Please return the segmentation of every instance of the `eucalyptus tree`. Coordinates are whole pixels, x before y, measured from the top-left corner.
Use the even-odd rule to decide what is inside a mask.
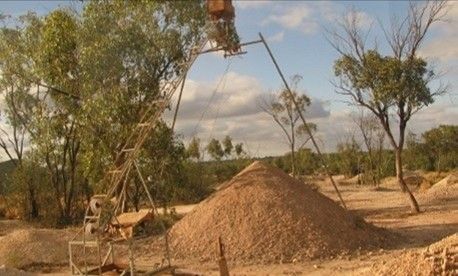
[[[425,60],[418,56],[418,52],[431,26],[442,19],[446,12],[446,1],[430,1],[414,3],[411,2],[407,14],[401,19],[394,17],[389,30],[382,26],[388,46],[391,51],[388,55],[382,54],[376,47],[369,49],[367,41],[368,33],[361,28],[361,22],[357,12],[353,11],[343,17],[336,30],[329,32],[329,41],[341,56],[335,61],[334,70],[337,80],[335,84],[337,92],[347,97],[351,104],[367,109],[376,116],[384,130],[394,150],[396,159],[396,174],[401,190],[406,194],[410,204],[412,212],[419,212],[419,205],[403,179],[403,171],[402,152],[404,147],[405,133],[408,122],[412,116],[424,107],[433,103],[435,97],[444,93],[448,87],[440,85],[434,90],[431,84],[438,76],[434,70],[430,68]]]
[[[30,143],[30,138],[33,133],[30,124],[33,118],[32,114],[38,100],[36,95],[29,91],[37,89],[31,68],[35,65],[31,56],[35,53],[33,45],[37,43],[37,29],[41,26],[41,22],[34,14],[30,13],[21,17],[18,21],[16,27],[10,27],[5,23],[0,30],[0,92],[3,99],[3,103],[1,107],[1,118],[2,122],[1,131],[0,146],[9,159],[12,160],[16,167],[16,171],[22,171],[22,167],[23,163],[26,145]],[[24,201],[28,202],[27,210],[30,210],[29,217],[34,218],[38,217],[39,213],[37,194],[37,184],[32,177],[20,184],[25,186]],[[12,187],[15,191],[24,187]],[[17,184],[17,181],[11,181],[11,185]]]
[[[354,122],[357,126],[359,130],[362,137],[362,140],[367,151],[367,163],[368,163],[365,167],[364,172],[367,176],[371,178],[373,184],[377,186],[380,184],[380,181],[383,174],[383,154],[385,139],[385,132],[379,123],[377,117],[371,113],[367,114],[361,109],[359,114],[355,113],[351,115]]]
[[[193,137],[189,143],[189,144],[186,150],[187,155],[189,158],[193,158],[194,160],[199,161],[201,157],[200,143],[200,139],[196,137]]]
[[[219,140],[212,138],[206,147],[206,150],[212,159],[219,161],[222,159],[225,154],[224,150]]]
[[[152,101],[159,99],[163,96],[160,85],[171,79],[179,73],[179,65],[203,35],[204,19],[205,19],[202,1],[91,1],[83,10],[81,22],[81,38],[82,44],[80,61],[83,69],[84,122],[86,127],[86,142],[84,146],[85,168],[94,183],[98,180],[108,164],[114,161],[116,152],[140,120],[142,110]],[[141,158],[149,161],[148,166],[161,166],[160,156],[154,154],[153,148],[160,146],[153,143],[154,137],[167,129],[163,122],[159,122],[162,127],[157,127],[150,140],[145,143],[149,150],[143,152]]]
[[[91,189],[100,190],[97,184],[106,166],[112,162],[117,151],[132,129],[140,120],[142,110],[153,100],[161,99],[163,95],[160,86],[181,72],[179,66],[204,33],[204,9],[202,1],[117,1],[92,1],[84,5],[81,13],[65,9],[57,9],[42,17],[31,13],[20,18],[16,26],[3,26],[0,57],[1,83],[2,92],[14,91],[15,100],[6,102],[7,110],[14,111],[14,121],[29,137],[31,151],[38,156],[39,165],[47,168],[61,222],[65,223],[78,214],[79,196],[89,196]],[[177,174],[175,163],[184,153],[182,145],[164,122],[160,121],[142,151],[139,161],[142,170],[159,178]],[[158,180],[150,185],[168,185],[175,182]],[[152,167],[161,167],[160,175],[148,170]],[[15,126],[12,119],[6,122]]]
[[[296,151],[302,149],[310,139],[304,125],[300,123],[300,113],[305,113],[306,109],[311,103],[310,99],[306,95],[302,95],[297,92],[297,86],[302,77],[298,75],[292,76],[292,82],[291,86],[293,90],[291,94],[286,88],[281,89],[278,93],[272,95],[267,99],[263,99],[259,106],[264,112],[268,114],[281,129],[287,140],[291,155],[291,166],[292,174],[295,175],[296,171],[296,164],[295,155]],[[308,127],[313,131],[316,131],[316,125],[312,123],[308,123]],[[294,102],[298,103],[296,109]]]

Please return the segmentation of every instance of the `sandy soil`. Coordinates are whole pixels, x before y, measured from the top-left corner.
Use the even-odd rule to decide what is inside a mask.
[[[342,255],[330,260],[317,260],[299,263],[294,263],[271,265],[256,265],[237,267],[230,266],[231,275],[368,275],[372,275],[371,269],[374,264],[390,260],[406,250],[420,248],[440,240],[445,237],[458,232],[458,198],[451,199],[446,201],[433,204],[429,203],[419,202],[423,212],[415,215],[410,214],[406,197],[394,186],[383,186],[378,189],[367,187],[359,187],[355,185],[346,185],[339,187],[349,210],[365,218],[365,220],[374,224],[391,230],[400,236],[400,243],[394,248],[365,252],[356,251],[346,255]],[[218,275],[217,263],[188,263],[175,260],[175,265],[202,272],[206,275]],[[337,201],[335,193],[331,185],[325,181],[320,181],[316,183],[322,193]],[[14,227],[23,228],[25,224],[19,223],[8,224],[8,229],[2,229],[0,223],[0,234],[11,231]],[[158,261],[161,256],[160,252],[153,252],[157,254],[158,258],[140,260],[139,265]],[[194,206],[181,206],[176,210],[180,213],[185,213],[191,210]],[[68,271],[65,266],[61,272],[52,275],[67,275]],[[423,192],[418,190],[417,195]]]
[[[231,275],[369,275],[374,275],[371,270],[375,263],[383,263],[397,257],[407,250],[422,248],[453,234],[458,232],[458,198],[452,199],[434,204],[425,203],[417,196],[425,191],[415,192],[422,210],[421,214],[410,214],[407,199],[396,186],[382,186],[377,189],[370,187],[362,187],[355,185],[345,185],[339,187],[348,209],[365,218],[365,220],[381,227],[387,228],[400,236],[400,243],[394,248],[365,252],[356,251],[349,254],[340,256],[332,260],[319,260],[306,262],[270,265],[256,265],[237,267],[230,267]],[[219,275],[217,264],[199,263],[190,263],[175,261],[176,265],[199,271],[207,275]],[[315,183],[320,187],[320,191],[337,202],[338,200],[333,188],[326,180]]]
[[[418,247],[427,245],[441,239],[443,237],[458,232],[458,198],[448,200],[445,202],[433,204],[420,201],[422,200],[420,195],[426,191],[419,191],[414,193],[421,207],[421,213],[414,215],[410,214],[409,207],[406,197],[400,192],[399,188],[391,186],[382,186],[377,189],[370,187],[363,187],[355,185],[338,186],[348,208],[348,209],[365,218],[365,220],[381,227],[387,228],[401,234],[407,238],[406,243],[406,247]],[[326,181],[319,181],[318,184],[322,193],[338,202],[334,188]],[[192,205],[183,205],[175,206],[177,213],[184,215],[192,210],[197,204]]]

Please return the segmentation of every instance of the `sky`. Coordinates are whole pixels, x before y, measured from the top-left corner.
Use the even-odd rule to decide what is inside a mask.
[[[333,28],[337,19],[351,8],[356,9],[361,19],[361,26],[371,31],[370,41],[377,41],[380,51],[387,51],[380,24],[386,27],[392,14],[405,15],[409,3],[400,1],[261,1],[257,1],[235,1],[236,19],[236,28],[243,42],[251,41],[259,39],[258,33],[262,33],[267,40],[283,71],[287,78],[297,74],[303,77],[298,87],[299,93],[304,93],[313,101],[307,112],[307,119],[318,126],[317,136],[321,148],[327,152],[335,150],[336,144],[343,141],[352,133],[359,136],[350,114],[358,110],[344,102],[346,98],[337,94],[331,82],[334,78],[333,73],[333,63],[339,56],[326,39],[325,28]],[[193,66],[186,82],[175,131],[186,141],[196,136],[205,144],[212,138],[222,139],[229,134],[235,142],[243,142],[249,155],[257,157],[282,154],[288,151],[288,144],[280,129],[269,116],[259,108],[260,101],[280,88],[282,83],[265,49],[261,44],[244,47],[247,54],[225,59],[222,54],[213,53],[200,56]],[[449,2],[448,20],[434,25],[419,54],[444,74],[441,81],[450,85],[449,93],[415,115],[408,125],[409,130],[418,134],[441,124],[458,124],[458,77],[458,2]],[[5,14],[16,16],[31,10],[43,15],[60,6],[72,6],[78,8],[83,4],[79,2],[57,1],[2,1],[0,5],[0,10]],[[171,114],[165,114],[166,119],[170,119]]]

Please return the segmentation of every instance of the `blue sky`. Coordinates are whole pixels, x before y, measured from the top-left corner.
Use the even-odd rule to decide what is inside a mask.
[[[372,39],[377,38],[381,49],[387,49],[377,20],[387,25],[391,14],[396,13],[400,15],[406,14],[408,3],[397,1],[340,1],[336,2],[312,1],[239,1],[235,3],[236,9],[236,24],[239,34],[243,41],[257,40],[259,31],[266,37],[286,76],[297,74],[304,76],[299,88],[313,100],[312,108],[309,118],[318,125],[318,134],[322,147],[327,151],[333,150],[337,142],[342,142],[349,133],[355,133],[355,128],[349,115],[355,109],[343,103],[344,98],[336,94],[330,82],[333,78],[332,65],[338,55],[325,39],[324,27],[333,27],[337,18],[352,6],[360,12],[363,26],[368,27],[373,21]],[[247,55],[226,59],[217,54],[207,54],[200,57],[193,67],[186,85],[182,108],[178,117],[177,130],[186,139],[196,135],[206,142],[212,137],[221,138],[230,134],[236,142],[245,142],[250,155],[260,156],[287,152],[287,146],[280,130],[268,116],[258,109],[258,100],[281,86],[280,79],[262,45],[255,45],[246,47]],[[458,5],[452,2],[447,23],[439,23],[432,31],[420,53],[441,70],[448,71],[442,80],[452,85],[449,95],[443,97],[417,115],[410,124],[410,130],[417,133],[441,124],[458,124],[458,113],[456,88],[458,73],[458,54],[456,47],[458,40]],[[80,2],[57,1],[10,1],[0,3],[0,9],[4,14],[19,15],[29,10],[44,14],[60,6],[82,7]]]

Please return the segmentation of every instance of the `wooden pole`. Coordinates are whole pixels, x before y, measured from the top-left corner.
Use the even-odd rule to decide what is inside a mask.
[[[159,220],[159,213],[156,207],[153,199],[149,191],[146,183],[144,179],[138,166],[137,162],[134,161],[134,165],[135,167],[141,182],[146,193],[151,206],[153,209],[154,214],[157,215],[157,216]],[[161,220],[160,219],[160,223],[165,235],[166,259],[168,263],[168,266],[171,266],[170,248],[168,238],[168,233],[165,225],[163,221]]]
[[[218,237],[218,264],[220,272],[220,276],[229,276],[229,271],[227,263],[225,256],[225,250],[224,245],[222,242],[222,241],[221,237]]]
[[[330,180],[339,198],[341,203],[345,209],[347,209],[346,205],[330,172],[329,168],[326,163],[317,143],[313,135],[311,130],[308,125],[303,114],[298,108],[298,104],[278,64],[270,48],[261,33],[259,33],[260,38],[264,45],[282,80],[297,110],[307,132],[313,144],[326,173]]]
[[[175,125],[179,109],[181,101],[182,95],[184,88],[187,75],[187,73],[186,72],[183,78],[182,83],[179,94],[176,107],[174,114],[172,125],[171,127],[172,131],[173,132]]]

